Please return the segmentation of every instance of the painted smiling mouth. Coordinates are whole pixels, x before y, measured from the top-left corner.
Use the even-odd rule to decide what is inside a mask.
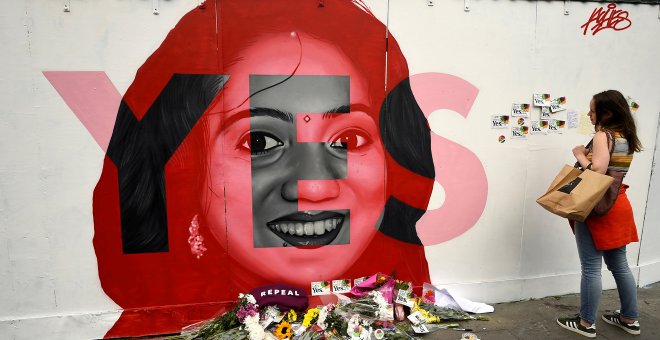
[[[318,213],[299,212],[287,215],[267,223],[268,228],[279,237],[288,243],[295,246],[320,246],[330,244],[337,236],[342,227],[345,215],[334,212],[325,211]]]

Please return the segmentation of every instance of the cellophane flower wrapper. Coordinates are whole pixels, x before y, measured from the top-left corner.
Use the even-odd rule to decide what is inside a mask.
[[[402,321],[406,319],[406,312],[405,305],[396,302],[399,294],[403,291],[407,293],[410,298],[414,297],[413,296],[412,291],[412,283],[410,282],[395,280],[393,291],[394,315],[394,319],[398,321]]]
[[[383,297],[381,293],[377,291],[373,291],[362,297],[351,301],[339,304],[335,308],[335,312],[344,317],[349,319],[353,316],[357,314],[360,318],[372,321],[381,320],[393,320],[393,306]]]
[[[392,292],[395,282],[393,278],[387,275],[379,273],[369,277],[364,281],[357,285],[353,286],[351,290],[351,294],[357,297],[361,297],[368,294],[372,291],[376,290],[380,292],[386,300],[390,303],[392,303]]]
[[[452,321],[459,321],[470,320],[473,318],[465,312],[449,308],[437,306],[423,302],[417,302],[413,308],[413,311],[420,311],[426,322],[427,323],[436,323]]]
[[[246,339],[250,339],[250,329],[255,334],[252,338],[258,335],[258,330],[251,324],[256,321],[258,326],[259,316],[259,309],[253,296],[249,294],[240,294],[237,302],[234,308],[208,321],[201,323],[197,323],[183,328],[181,335],[167,338],[173,340],[186,340],[229,339],[228,337],[235,339],[243,339],[243,335],[248,334]],[[246,328],[243,324],[248,318],[250,322],[250,327]]]
[[[428,333],[424,333],[420,334],[416,333],[413,328],[411,323],[407,322],[401,322],[396,324],[396,333],[389,335],[391,334],[386,333],[385,339],[389,340],[410,339],[419,339],[437,331],[447,329],[451,327],[459,327],[459,324],[455,323],[449,324],[444,323],[442,324],[424,324],[428,331]]]
[[[325,331],[319,329],[315,329],[311,327],[306,329],[303,333],[298,336],[294,337],[294,339],[299,340],[318,340],[325,339]]]

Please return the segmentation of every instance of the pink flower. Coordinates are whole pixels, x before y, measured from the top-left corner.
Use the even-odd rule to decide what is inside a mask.
[[[241,306],[238,310],[236,314],[237,317],[242,324],[247,316],[254,316],[258,314],[258,311],[256,305],[252,304],[246,304],[248,305]]]

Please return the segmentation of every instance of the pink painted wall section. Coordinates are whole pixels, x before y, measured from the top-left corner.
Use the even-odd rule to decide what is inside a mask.
[[[104,152],[106,151],[111,137],[118,107],[121,101],[121,96],[104,71],[44,71],[43,73],[72,111],[84,125]]]
[[[476,224],[484,209],[488,192],[487,178],[482,164],[478,157],[470,150],[458,144],[448,140],[434,133],[432,137],[432,150],[436,174],[436,179],[445,190],[446,196],[444,203],[440,208],[427,211],[417,224],[417,230],[423,243],[427,245],[438,244],[459,236]],[[435,111],[441,109],[446,109],[454,111],[462,116],[467,117],[479,91],[475,86],[463,79],[452,75],[440,73],[423,73],[411,76],[411,87],[419,105],[427,118]]]

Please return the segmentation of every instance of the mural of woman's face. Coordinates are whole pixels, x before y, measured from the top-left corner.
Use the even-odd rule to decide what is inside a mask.
[[[346,56],[330,44],[302,35],[282,33],[264,36],[243,50],[238,61],[226,69],[230,78],[222,93],[222,98],[210,112],[210,172],[206,186],[209,190],[202,200],[209,207],[206,222],[214,236],[233,258],[268,280],[308,285],[310,281],[334,279],[352,265],[374,236],[385,201],[385,157],[378,127],[373,114],[379,110],[368,95],[368,86],[383,86],[368,83]]]

